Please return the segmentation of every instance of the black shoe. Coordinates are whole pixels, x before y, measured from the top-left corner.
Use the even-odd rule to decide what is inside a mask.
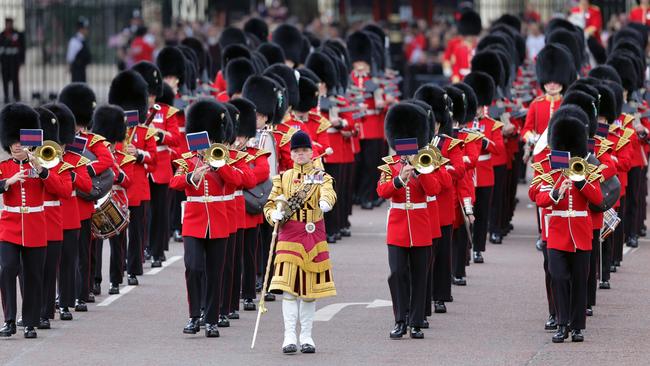
[[[429,329],[430,325],[427,319],[425,319],[422,324],[421,327],[421,328],[425,329]]]
[[[332,244],[336,243],[337,239],[336,241],[336,236],[334,235],[327,235],[326,238],[326,240],[328,244]]]
[[[372,206],[374,207],[378,207],[382,205],[386,200],[380,197],[373,201],[372,202]]]
[[[16,326],[19,327],[24,327],[24,323],[22,318],[19,318],[16,322]]]
[[[45,318],[41,318],[39,321],[38,329],[51,329],[51,327],[49,319]]]
[[[502,244],[502,238],[501,234],[493,233],[490,235],[489,241],[493,244]]]
[[[78,312],[86,312],[88,311],[86,303],[82,300],[77,300],[75,306],[75,311]]]
[[[291,345],[284,346],[281,351],[285,354],[293,354],[297,352],[297,345],[293,344],[289,344]]]
[[[165,254],[163,253],[161,257],[158,259],[162,262],[165,262],[167,259]]]
[[[179,243],[183,241],[181,233],[179,230],[175,230],[173,234],[173,238],[174,242],[175,242]]]
[[[342,237],[349,237],[351,236],[351,232],[350,228],[343,228],[339,230]]]
[[[86,301],[88,303],[95,303],[95,296],[91,291],[88,295],[88,297]]]
[[[447,311],[445,303],[442,301],[435,301],[434,304],[434,312],[437,313],[446,313]]]
[[[59,319],[63,321],[69,321],[73,320],[73,316],[72,314],[67,307],[62,307],[64,308],[59,308]]]
[[[155,259],[152,261],[151,268],[158,268],[162,267],[162,263],[161,260],[157,259]]]
[[[92,293],[95,295],[100,295],[101,293],[101,284],[99,283],[95,283],[92,289]]]
[[[200,327],[204,327],[206,323],[205,320],[205,315],[204,311],[201,311],[201,315],[199,319],[199,325]]]
[[[647,228],[644,226],[642,226],[639,230],[638,236],[642,237],[646,237],[647,235]]]
[[[196,334],[200,329],[199,322],[199,318],[195,317],[189,319],[188,323],[186,325],[183,329],[183,333],[186,334]]]
[[[627,242],[626,245],[629,247],[633,248],[637,248],[638,246],[638,238],[636,237],[630,237]]]
[[[588,306],[585,312],[585,315],[588,316],[592,316],[594,315],[593,310],[591,306]]]
[[[115,295],[120,293],[119,285],[115,284],[111,284],[109,289],[108,292],[109,295]]]
[[[365,210],[372,210],[373,208],[374,207],[372,202],[365,202],[361,203],[361,208]]]
[[[264,300],[267,302],[272,302],[276,300],[276,298],[275,294],[271,293],[266,293],[264,296]]]
[[[304,344],[302,345],[301,346],[301,353],[310,354],[312,354],[316,352],[315,346],[314,346],[310,344]]]
[[[537,250],[539,251],[543,251],[544,249],[544,247],[542,239],[541,238],[537,240],[535,245]]]
[[[341,236],[340,232],[338,232],[334,234],[335,238],[337,241],[342,239],[342,234]]]
[[[563,343],[565,339],[567,339],[569,335],[569,330],[567,326],[565,325],[559,325],[557,332],[553,335],[552,340],[553,343]]]
[[[31,339],[37,338],[37,333],[34,327],[25,327],[24,332],[24,338]]]
[[[466,286],[467,284],[466,279],[462,277],[454,277],[453,280],[453,284],[459,286]]]
[[[149,249],[150,248],[145,248],[144,251],[144,259],[146,260],[150,260],[152,256],[151,257],[151,253]]]
[[[244,311],[254,311],[256,310],[256,306],[253,300],[251,299],[245,299],[244,302],[243,307]]]
[[[220,336],[218,329],[218,325],[206,323],[205,328],[205,336],[211,338],[215,338]]]
[[[394,328],[390,333],[390,338],[393,339],[400,339],[405,335],[407,331],[407,327],[405,323],[401,322],[399,322],[395,324]]]
[[[552,330],[556,330],[558,326],[557,324],[555,315],[549,315],[547,322],[546,321],[544,329],[548,331]]]
[[[228,319],[236,320],[240,319],[240,316],[238,312],[236,311],[230,312],[227,316]]]
[[[259,277],[257,277],[256,282],[255,289],[256,293],[260,293],[262,289],[263,285],[263,279]]]
[[[599,285],[599,289],[611,289],[611,286],[609,281],[601,281]]]
[[[482,252],[474,252],[474,256],[473,259],[474,263],[484,263],[484,259],[481,253]]]
[[[13,321],[6,321],[3,326],[0,330],[0,337],[9,337],[17,332],[16,327],[16,323]]]
[[[572,342],[583,342],[584,340],[584,336],[581,331],[582,330],[576,329],[571,331],[571,336]]]
[[[616,273],[617,271],[617,267],[615,265],[611,265],[610,268],[610,273]]]
[[[621,265],[621,261],[615,260],[614,262],[613,260],[613,265],[617,267],[620,267]]]
[[[422,339],[424,338],[424,334],[421,330],[420,327],[411,327],[410,332],[410,338],[417,339]]]
[[[134,275],[128,275],[128,277],[127,282],[129,286],[138,286],[139,284],[139,282],[136,276]]]
[[[220,315],[218,320],[217,325],[219,327],[230,327],[230,323],[226,315]],[[208,324],[206,322],[206,329]]]

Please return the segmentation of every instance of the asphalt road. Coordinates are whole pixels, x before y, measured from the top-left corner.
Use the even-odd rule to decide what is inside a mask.
[[[231,321],[231,328],[221,328],[221,338],[207,339],[202,333],[192,336],[181,334],[187,316],[181,244],[172,243],[166,266],[140,278],[140,287],[123,287],[121,297],[107,297],[107,284],[87,313],[74,313],[74,322],[53,321],[51,330],[39,330],[37,340],[24,340],[22,334],[0,341],[0,365],[42,365],[47,364],[84,365],[281,365],[307,362],[311,365],[394,364],[479,365],[644,365],[650,358],[650,258],[649,240],[641,240],[640,248],[626,254],[622,268],[612,276],[612,290],[600,291],[594,317],[588,319],[585,343],[551,344],[551,334],[542,329],[547,315],[541,253],[535,250],[535,217],[521,186],[520,202],[514,223],[515,229],[500,245],[488,244],[485,264],[472,264],[468,269],[468,287],[453,287],[454,302],[448,304],[448,314],[435,314],[429,320],[431,324],[423,340],[389,340],[388,335],[394,325],[387,282],[388,268],[385,241],[385,206],[370,212],[357,210],[353,218],[353,236],[330,247],[338,296],[318,302],[314,334],[317,350],[316,355],[281,355],[282,329],[281,302],[268,303],[269,312],[263,316],[256,347],[249,349],[257,312],[243,312],[240,320]]]

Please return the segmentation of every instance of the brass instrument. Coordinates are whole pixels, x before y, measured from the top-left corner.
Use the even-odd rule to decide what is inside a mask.
[[[126,147],[131,144],[136,131],[136,128],[132,128],[132,129],[124,144],[124,151],[126,151]],[[155,116],[155,113],[150,113],[146,120],[145,119],[144,125],[148,126],[151,122]],[[156,111],[162,110],[161,109],[160,105],[156,104],[154,104],[152,108]]]
[[[229,150],[227,146],[219,143],[213,143],[208,149],[204,157],[204,161],[209,165],[214,168],[220,168],[228,163],[229,155]]]
[[[34,154],[37,159],[42,167],[49,169],[53,168],[59,164],[62,158],[63,150],[60,145],[55,142],[50,140],[44,141],[42,146],[39,146],[35,149]]]
[[[438,168],[446,162],[446,160],[442,155],[438,148],[434,146],[427,146],[426,148],[420,149],[416,155],[409,160],[409,163],[414,166],[417,171],[421,174],[427,174],[432,172]]]
[[[565,169],[565,173],[570,180],[575,181],[581,181],[585,180],[587,173],[588,167],[588,163],[584,158],[578,157],[572,157],[569,161],[569,168]]]

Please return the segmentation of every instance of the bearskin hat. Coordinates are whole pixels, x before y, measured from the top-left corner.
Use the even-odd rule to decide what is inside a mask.
[[[306,77],[301,76],[298,82],[299,94],[299,103],[293,108],[299,112],[307,112],[314,108],[318,105],[319,94],[318,87],[313,81]]]
[[[285,85],[287,89],[289,106],[295,107],[299,102],[299,94],[297,78],[294,70],[284,64],[275,64],[270,66],[265,70],[264,74],[268,76],[269,72],[278,76],[283,80]]]
[[[371,32],[364,31],[368,36],[371,40],[372,44],[372,59],[375,64],[371,65],[377,72],[384,70],[385,68],[384,48],[381,39],[375,34]]]
[[[471,61],[471,67],[472,71],[483,72],[487,74],[493,79],[495,86],[499,87],[499,86],[503,87],[505,84],[505,75],[504,66],[496,52],[491,50],[485,50],[476,53]]]
[[[223,50],[228,46],[234,44],[241,44],[246,45],[246,36],[244,32],[240,29],[232,26],[227,26],[222,32],[218,41],[221,50]]]
[[[95,111],[93,118],[93,126],[92,131],[104,137],[108,142],[113,143],[124,141],[126,137],[126,117],[123,109],[116,105],[112,105],[100,105]]]
[[[581,48],[576,38],[574,33],[563,29],[557,29],[547,35],[546,40],[546,44],[554,43],[558,43],[564,45],[570,52],[573,57],[573,63],[576,70],[580,70],[582,63],[582,55]]]
[[[603,80],[603,84],[610,88],[613,94],[614,98],[614,103],[616,118],[621,115],[624,102],[624,89],[620,84],[610,80]],[[607,122],[611,123],[614,122],[613,120]]]
[[[598,118],[597,100],[588,94],[578,90],[573,91],[569,92],[563,97],[561,105],[575,105],[582,109],[588,117],[587,123],[589,136],[594,136],[597,128],[598,123],[597,116]]]
[[[49,103],[43,106],[43,107],[51,111],[56,117],[59,124],[59,140],[60,144],[71,144],[74,142],[76,134],[76,128],[75,117],[73,113],[65,104],[61,103]]]
[[[241,93],[244,84],[248,77],[255,74],[255,70],[253,64],[248,59],[242,58],[237,58],[229,62],[224,76],[227,86],[227,94],[230,96],[237,93]]]
[[[228,118],[230,126],[227,129],[225,142],[231,145],[235,141],[237,136],[237,132],[239,128],[239,117],[240,113],[238,109],[233,105],[229,103],[223,103],[223,105],[226,109],[228,113],[229,118]]]
[[[349,53],[350,59],[350,63],[353,63],[359,61],[365,62],[372,67],[373,63],[373,48],[372,41],[368,33],[360,31],[356,31],[350,35],[347,39],[347,48]]]
[[[121,107],[124,111],[137,110],[139,114],[139,122],[142,123],[146,120],[148,108],[148,101],[147,84],[140,74],[132,70],[128,70],[118,73],[113,79],[109,89],[108,102]]]
[[[474,93],[474,89],[470,86],[464,83],[456,83],[451,86],[463,92],[463,96],[467,105],[465,109],[465,119],[461,121],[459,120],[457,121],[463,124],[468,121],[473,121],[476,116],[476,110],[478,106],[476,99],[476,93]]]
[[[339,38],[330,39],[326,40],[323,44],[323,48],[328,48],[334,51],[341,57],[343,62],[346,67],[346,75],[351,70],[351,66],[349,53],[346,46],[345,42]]]
[[[288,24],[281,24],[272,32],[272,41],[282,48],[286,59],[291,61],[297,65],[300,63],[300,58],[303,38],[301,32],[295,26]]]
[[[140,74],[148,84],[148,91],[149,95],[154,95],[157,97],[161,96],[163,91],[163,82],[161,73],[158,67],[154,64],[150,62],[146,61],[141,61],[132,66],[132,69]]]
[[[244,98],[234,98],[229,101],[229,103],[236,107],[239,111],[239,122],[238,127],[237,136],[244,136],[250,138],[255,137],[257,129],[256,114],[256,109],[254,104],[250,101]]]
[[[225,70],[228,63],[231,60],[242,57],[247,59],[251,59],[252,57],[251,53],[249,49],[243,45],[239,44],[234,44],[229,46],[222,50],[221,59],[221,71]]]
[[[411,105],[416,108],[418,112],[426,117],[429,134],[427,137],[427,141],[431,141],[435,135],[435,131],[436,125],[434,113],[430,105],[423,101],[415,99],[408,99],[401,102]]]
[[[395,143],[397,139],[412,138],[417,138],[419,148],[426,146],[429,142],[430,133],[428,124],[427,115],[423,113],[423,109],[412,104],[401,102],[390,107],[386,115],[385,122],[385,132],[388,143],[391,148],[395,149]]]
[[[382,28],[376,24],[372,23],[369,23],[363,27],[364,32],[365,31],[370,32],[378,36],[382,43],[382,47],[383,45],[384,49],[387,45],[388,40],[386,35]]]
[[[491,105],[493,99],[494,99],[496,87],[494,81],[491,76],[483,72],[479,71],[473,71],[464,78],[463,82],[468,85],[473,89],[476,96],[477,106],[487,106]]]
[[[444,87],[444,88],[452,103],[452,120],[459,121],[460,123],[464,123],[466,119],[467,102],[465,95],[462,90],[452,85],[449,85]]]
[[[552,150],[569,151],[572,157],[586,157],[588,153],[587,139],[588,137],[587,123],[574,117],[564,117],[554,114],[551,120],[555,120],[549,123],[550,128],[549,135],[549,144]]]
[[[287,88],[284,80],[277,74],[270,73],[266,76],[272,80],[276,88],[277,92],[277,101],[273,115],[271,119],[272,124],[276,125],[282,123],[283,120],[289,108],[289,98]]]
[[[636,89],[637,83],[637,77],[638,77],[635,65],[631,59],[622,55],[615,54],[607,62],[607,64],[613,67],[617,72],[621,80],[621,83],[624,89],[628,91],[630,94]]]
[[[180,49],[172,46],[166,46],[157,54],[156,63],[161,73],[163,78],[170,76],[176,76],[179,80],[179,84],[184,84],[186,71],[185,58]]]
[[[577,80],[566,90],[565,94],[571,91],[576,90],[583,92],[589,95],[597,101],[596,105],[597,109],[599,106],[598,102],[600,95],[596,86],[600,84],[600,80],[591,77],[582,78]]]
[[[34,109],[39,114],[39,121],[40,127],[43,131],[43,140],[49,140],[54,142],[59,143],[59,125],[58,121],[56,117],[52,112],[47,109],[43,107],[38,107]]]
[[[277,63],[284,63],[285,57],[284,51],[281,47],[276,44],[272,42],[268,42],[260,45],[257,49],[262,55],[264,55],[269,65]]]
[[[198,64],[197,63],[199,75],[203,74],[203,73],[208,65],[207,61],[207,53],[204,46],[203,42],[198,39],[194,37],[187,37],[181,41],[181,45],[186,46],[193,50],[197,58]]]
[[[546,84],[552,82],[558,83],[562,85],[564,92],[568,86],[576,80],[577,76],[577,72],[574,66],[573,58],[569,51],[564,46],[557,44],[547,44],[538,54],[536,58],[536,73],[539,85],[542,87]],[[557,66],[562,64],[562,68]]]
[[[476,36],[480,34],[482,29],[482,21],[480,15],[476,12],[474,10],[468,9],[461,14],[457,22],[458,34],[466,36]]]
[[[623,39],[630,39],[634,41],[638,45],[643,47],[644,50],[647,45],[647,36],[642,32],[628,25],[628,26],[622,28],[618,31],[613,34],[611,38],[608,42],[609,45],[615,44]]]
[[[509,14],[503,14],[503,15],[496,20],[495,20],[493,24],[504,24],[510,27],[515,30],[519,33],[521,32],[522,23],[520,18],[515,15]]]
[[[617,71],[610,65],[605,64],[601,65],[595,67],[590,70],[588,75],[597,79],[604,80],[609,80],[614,82],[620,85],[622,81]]]
[[[242,92],[242,97],[247,99],[254,104],[258,113],[265,115],[271,118],[274,114],[278,101],[279,91],[273,80],[267,77],[258,75],[253,75],[246,80]]]
[[[596,86],[600,95],[599,112],[599,116],[603,116],[610,123],[617,119],[620,114],[617,114],[616,103],[616,97],[614,92],[610,86],[603,82],[600,85]]]
[[[303,65],[307,57],[312,51],[313,48],[307,37],[303,35],[303,37],[300,56],[299,63],[295,65],[297,68],[297,65]]]
[[[75,122],[77,125],[87,127],[91,123],[93,112],[96,106],[96,99],[95,94],[91,88],[85,83],[74,82],[68,85],[61,90],[58,99],[59,102],[65,104],[72,112],[75,118]]]
[[[607,51],[595,37],[591,36],[587,40],[587,46],[596,63],[599,65],[605,63],[607,58]]]
[[[251,60],[253,64],[255,71],[256,75],[262,73],[267,67],[268,69],[269,64],[266,58],[263,54],[256,50],[251,52]]]
[[[439,126],[439,130],[448,130],[452,124],[451,115],[451,101],[446,91],[441,87],[432,83],[428,83],[419,87],[414,94],[414,98],[425,102],[430,105],[434,113],[435,121]]]
[[[559,120],[567,118],[574,118],[584,123],[586,128],[588,123],[589,118],[587,114],[578,106],[573,104],[563,104],[553,113],[553,117],[549,121],[548,130],[551,131],[553,124]]]
[[[646,49],[648,36],[649,36],[650,28],[644,24],[639,23],[635,22],[629,22],[626,26],[621,29],[629,29],[637,31],[641,36],[641,41],[640,45],[642,49]]]
[[[245,32],[253,34],[262,44],[268,41],[269,33],[269,29],[267,23],[263,19],[256,17],[252,17],[245,22],[243,28]]]
[[[163,90],[162,95],[156,98],[156,102],[159,103],[165,104],[171,106],[173,106],[175,97],[173,90],[168,84],[163,82]]]
[[[23,103],[12,103],[5,106],[0,112],[0,142],[3,148],[6,152],[10,152],[11,145],[20,141],[20,129],[40,129],[39,115],[33,108]]]
[[[207,131],[211,142],[219,143],[223,143],[226,137],[225,132],[226,119],[229,118],[226,108],[221,104],[209,98],[201,98],[190,105],[187,110],[186,117],[186,133],[193,133]]]
[[[317,85],[321,82],[321,80],[316,73],[315,73],[311,70],[305,67],[301,67],[295,70],[300,74],[300,78],[306,77]]]

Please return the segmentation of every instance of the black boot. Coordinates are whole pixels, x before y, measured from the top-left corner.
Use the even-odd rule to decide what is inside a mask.
[[[553,314],[549,315],[547,322],[545,324],[545,330],[556,330],[558,326],[557,324],[555,315],[551,315]]]
[[[267,292],[264,296],[264,300],[267,302],[272,302],[276,300],[276,298],[275,294]]]
[[[405,323],[401,322],[399,322],[395,324],[394,328],[390,333],[390,338],[393,339],[400,339],[405,335],[407,331],[407,327]]]
[[[601,281],[599,285],[599,289],[611,289],[611,286],[609,281]]]
[[[254,299],[245,299],[243,305],[244,311],[254,311],[256,310],[256,306],[253,300]]]
[[[553,335],[552,340],[553,343],[563,343],[565,339],[567,339],[569,334],[569,330],[567,326],[565,325],[559,325],[557,332]]]
[[[219,327],[230,327],[230,323],[226,315],[220,315],[218,320],[217,325]],[[206,329],[207,327],[207,322],[206,324]]]
[[[584,340],[584,335],[582,334],[580,329],[576,329],[571,331],[571,336],[572,342],[583,342]]]
[[[183,329],[183,333],[188,334],[196,334],[200,329],[199,322],[199,318],[197,317],[191,317],[185,327]]]
[[[49,319],[45,318],[41,318],[39,321],[38,329],[50,329],[51,327]]]
[[[108,292],[109,295],[113,295],[118,294],[120,293],[119,286],[120,285],[115,284],[111,284],[109,289]]]
[[[37,333],[34,327],[25,327],[24,332],[24,338],[31,339],[37,338]]]
[[[16,334],[16,324],[14,321],[10,320],[5,322],[2,328],[0,328],[0,337],[9,337],[14,334]]]
[[[175,230],[173,234],[173,238],[174,242],[175,242],[179,243],[183,241],[181,233],[179,230]]]
[[[135,286],[139,285],[139,282],[136,276],[129,274],[128,277],[127,282],[129,286]]]
[[[60,320],[64,321],[68,321],[73,320],[73,316],[72,314],[67,307],[63,307],[59,309],[59,316]]]
[[[434,304],[434,312],[437,313],[446,313],[447,311],[445,303],[442,301],[435,301]]]
[[[306,344],[301,345],[301,353],[311,354],[315,353],[315,346],[306,343]]]
[[[476,251],[475,250],[473,259],[474,263],[484,263],[484,259],[481,252]]]
[[[333,235],[328,235],[326,236],[326,240],[328,244],[332,244],[336,243],[336,236],[332,234]]]
[[[217,326],[218,328],[218,326],[214,324],[210,324],[206,323],[205,328],[205,336],[210,338],[213,337],[218,337],[220,336]]]
[[[501,234],[495,233],[491,233],[490,236],[489,241],[493,244],[502,244],[502,238]]]
[[[90,303],[95,303],[95,296],[92,291],[88,295],[87,301],[85,302]]]
[[[424,334],[421,330],[420,327],[411,327],[410,330],[410,338],[417,339],[422,339],[424,338]]]
[[[593,310],[591,306],[588,306],[585,313],[587,317],[588,316],[592,316],[594,315]]]
[[[92,293],[95,295],[100,295],[101,293],[101,284],[96,282],[93,287],[92,289]]]
[[[349,227],[344,228],[340,229],[340,233],[342,237],[350,237],[351,235],[351,231]]]
[[[229,319],[236,320],[240,319],[239,313],[236,311],[232,311],[234,312],[229,313],[227,317]]]
[[[284,354],[293,354],[297,352],[297,345],[293,344],[289,344],[289,345],[283,347],[282,350]]]
[[[77,300],[75,306],[75,311],[78,312],[86,312],[88,311],[86,303],[82,300]]]
[[[453,284],[459,286],[466,286],[467,284],[466,279],[462,277],[454,277],[453,280]]]
[[[151,268],[158,268],[162,267],[162,261],[159,259],[153,259],[151,266]]]

